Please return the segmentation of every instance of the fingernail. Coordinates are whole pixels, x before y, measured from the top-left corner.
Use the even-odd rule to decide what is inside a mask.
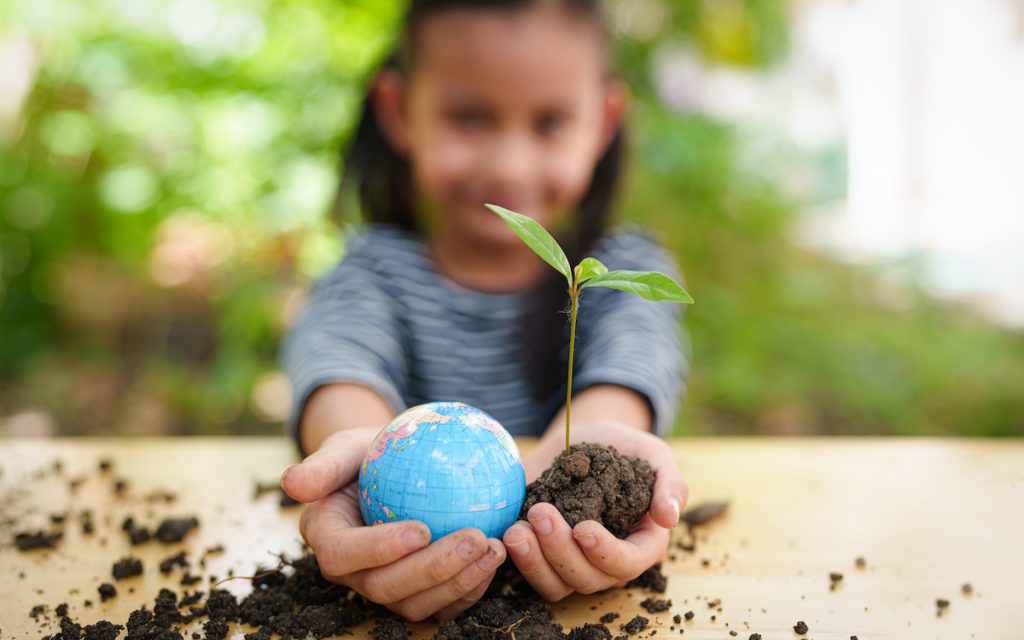
[[[416,550],[424,546],[426,539],[422,531],[417,527],[411,527],[402,532],[402,538],[403,542],[410,551]]]
[[[674,496],[669,497],[669,503],[674,513],[675,521],[678,522],[680,514],[680,507],[678,499]]]
[[[545,517],[539,519],[533,523],[534,528],[539,534],[544,535],[548,535],[552,533],[553,529],[553,525],[550,519]]]
[[[518,557],[523,557],[529,552],[529,543],[526,541],[518,541],[520,542],[507,543],[506,545],[512,554]]]
[[[585,548],[590,549],[594,548],[597,544],[598,540],[595,536],[588,534],[573,534],[578,543]]]
[[[285,470],[282,474],[279,482],[281,486],[284,486],[287,478],[292,471],[297,465],[292,465]]]
[[[468,561],[472,560],[479,556],[479,550],[477,546],[468,540],[461,540],[457,546],[457,553],[463,560]]]
[[[488,572],[495,569],[500,563],[500,559],[497,552],[493,548],[488,548],[488,552],[477,561],[478,568]]]

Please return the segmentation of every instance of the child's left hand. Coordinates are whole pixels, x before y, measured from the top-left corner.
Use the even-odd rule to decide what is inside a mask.
[[[637,527],[624,539],[617,538],[595,521],[584,521],[571,528],[555,507],[547,503],[536,503],[527,514],[529,522],[518,521],[505,532],[503,541],[520,572],[537,592],[548,601],[558,601],[575,592],[587,594],[622,585],[640,574],[665,556],[671,528],[678,524],[680,511],[686,503],[688,492],[668,444],[657,436],[617,423],[604,423],[572,426],[573,441],[586,441],[612,445],[622,454],[643,458],[649,462],[656,474],[651,506]],[[541,463],[545,468],[554,456],[550,444],[543,441],[523,458],[529,481],[540,474],[536,468]]]

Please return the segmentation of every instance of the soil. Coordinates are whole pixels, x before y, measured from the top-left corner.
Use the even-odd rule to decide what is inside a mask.
[[[623,624],[620,628],[630,635],[638,633],[646,628],[649,622],[649,619],[643,616],[637,615],[627,623]]]
[[[661,572],[662,564],[658,563],[643,572],[640,576],[627,583],[626,588],[641,588],[658,593],[664,593],[667,588],[667,577]]]
[[[183,633],[195,640],[224,640],[239,624],[246,625],[233,633],[250,640],[296,639],[351,635],[353,627],[374,621],[370,636],[376,640],[406,639],[411,633],[407,623],[384,608],[369,601],[345,586],[333,584],[323,579],[315,557],[308,553],[297,558],[281,557],[278,566],[253,570],[252,591],[241,599],[211,583],[211,592],[162,590],[152,603],[138,608],[119,624],[105,620],[84,627],[72,619],[64,602],[52,609],[59,618],[46,640],[115,640],[119,636],[125,640],[184,640]],[[575,445],[568,460],[558,455],[553,464],[529,489],[523,513],[538,500],[553,503],[572,525],[584,519],[596,519],[616,535],[623,538],[649,507],[654,473],[643,460],[620,455],[614,448],[591,444]],[[502,565],[484,597],[459,617],[440,626],[434,638],[494,639],[565,638],[572,640],[608,640],[653,634],[649,619],[639,614],[620,626],[617,636],[606,626],[621,618],[620,611],[609,611],[600,616],[600,623],[589,622],[567,631],[555,621],[552,608],[528,585],[510,561]],[[133,544],[155,539],[166,544],[182,541],[200,522],[194,517],[164,519],[158,527],[142,527],[129,518],[121,526]],[[183,550],[165,558],[158,565],[164,576],[179,571],[183,585],[199,580],[189,572],[203,567],[206,554],[222,552],[224,547],[210,547],[191,563]],[[689,510],[680,518],[689,531],[723,515],[727,503],[712,503]],[[650,614],[667,613],[683,633],[682,620],[692,621],[695,613],[671,614],[672,600],[648,597],[633,601]],[[667,580],[658,563],[626,586],[661,594],[666,590]],[[115,563],[111,574],[118,580],[143,573],[142,562],[129,556]],[[94,527],[91,510],[74,511],[51,520],[55,524],[77,522]],[[98,587],[101,601],[118,596],[115,586],[107,581]],[[45,619],[48,607],[39,604],[30,614]],[[720,607],[720,599],[704,598],[710,608]],[[793,629],[805,635],[807,626],[801,620]],[[97,521],[95,526],[119,527],[108,521]],[[947,600],[935,603],[940,611],[949,606]],[[760,640],[759,634],[752,634],[749,640]],[[99,473],[109,473],[110,463]]]
[[[641,607],[651,614],[663,612],[669,610],[672,605],[672,601],[664,599],[656,599],[649,597],[640,603]]]
[[[809,629],[804,621],[798,621],[794,626],[794,632],[801,635],[807,634]]]
[[[570,455],[559,454],[537,480],[527,486],[525,499],[520,515],[524,520],[529,509],[538,502],[547,502],[556,507],[571,527],[585,520],[596,520],[617,537],[624,538],[649,509],[655,474],[646,461],[639,458],[621,455],[614,447],[593,443],[582,443],[570,446]]]
[[[49,532],[37,531],[35,532],[22,532],[15,535],[14,541],[19,551],[25,551],[42,548],[54,549],[63,536],[62,532]]]
[[[132,557],[125,557],[115,563],[112,568],[112,576],[117,580],[119,580],[140,575],[143,573],[143,566],[140,559]]]

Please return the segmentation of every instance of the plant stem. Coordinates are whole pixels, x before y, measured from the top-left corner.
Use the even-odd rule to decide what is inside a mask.
[[[566,423],[565,430],[566,446],[565,455],[567,458],[570,454],[570,421],[573,367],[574,349],[579,292],[574,285],[570,290],[571,308],[570,342],[569,347],[568,372],[566,399]]]

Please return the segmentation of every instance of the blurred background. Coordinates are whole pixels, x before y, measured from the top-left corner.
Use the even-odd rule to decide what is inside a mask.
[[[678,256],[697,304],[687,310],[694,370],[676,433],[1024,435],[1024,0],[608,0],[620,74],[634,87],[631,172],[621,206],[623,216],[653,228]],[[348,221],[332,216],[341,150],[352,130],[367,79],[391,47],[404,3],[370,0],[0,0],[0,435],[279,433],[292,398],[276,358],[281,337],[302,306],[308,287],[343,255]]]

